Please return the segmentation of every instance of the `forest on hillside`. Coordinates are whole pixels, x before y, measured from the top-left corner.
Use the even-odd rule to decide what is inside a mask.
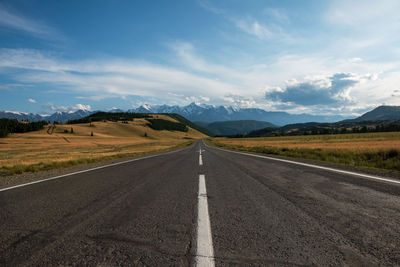
[[[71,124],[88,123],[92,122],[103,121],[131,121],[135,118],[150,118],[151,116],[147,114],[138,113],[120,112],[116,113],[112,112],[97,112],[86,117],[69,121],[66,123]]]
[[[43,129],[44,126],[48,124],[49,123],[45,121],[33,122],[19,122],[18,120],[14,119],[9,119],[4,118],[0,119],[0,137],[4,137],[8,136],[9,133],[21,133],[39,130]]]

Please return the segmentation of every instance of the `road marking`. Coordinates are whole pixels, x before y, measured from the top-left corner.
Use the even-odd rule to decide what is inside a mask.
[[[215,266],[214,259],[214,255],[212,241],[211,229],[209,215],[207,197],[206,187],[205,180],[205,175],[199,175],[198,211],[197,230],[197,245],[195,261],[195,267],[211,267]]]
[[[249,156],[261,158],[288,163],[304,166],[314,168],[325,170],[333,172],[356,176],[366,179],[370,179],[375,180],[387,182],[395,184],[400,184],[400,181],[387,178],[385,178],[377,176],[365,174],[349,171],[342,170],[328,167],[319,166],[317,165],[298,162],[295,161],[282,159],[259,155],[255,154],[251,154],[242,152],[235,151],[213,147],[213,148],[224,151]]]
[[[202,166],[203,165],[202,156],[200,153],[199,158],[199,165]]]
[[[125,161],[115,163],[97,167],[80,171],[70,173],[62,175],[44,179],[27,183],[22,184],[5,188],[1,189],[0,188],[0,192],[9,190],[17,188],[35,184],[47,181],[49,181],[65,177],[92,171],[105,168],[114,166],[128,163],[145,159],[147,159],[164,155],[175,153],[190,148],[188,147],[186,148],[180,149],[160,154],[159,154],[137,158]]]

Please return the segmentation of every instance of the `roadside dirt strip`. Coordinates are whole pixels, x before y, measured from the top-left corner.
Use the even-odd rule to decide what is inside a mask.
[[[175,152],[91,170],[41,182],[0,191],[0,266],[48,265],[161,266],[354,266],[399,266],[400,260],[400,185],[394,182],[337,171],[242,153],[235,153],[206,146],[203,142],[198,142],[190,147]]]

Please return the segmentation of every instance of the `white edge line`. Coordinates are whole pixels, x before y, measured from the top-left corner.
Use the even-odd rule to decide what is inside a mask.
[[[158,154],[133,159],[125,161],[115,163],[101,166],[84,170],[70,173],[53,177],[40,180],[22,184],[5,188],[1,189],[0,188],[0,192],[26,186],[43,182],[57,179],[82,173],[88,172],[100,169],[114,166],[128,163],[141,160],[160,156],[178,152],[189,148],[191,146],[181,149],[175,150]]]
[[[320,169],[338,173],[346,174],[361,177],[363,178],[377,180],[396,184],[400,184],[400,181],[381,177],[372,175],[365,174],[349,171],[342,170],[328,167],[326,167],[310,164],[298,162],[295,161],[282,159],[259,155],[229,150],[216,147],[211,147],[213,148],[224,151],[234,153],[250,156],[254,157],[263,158],[271,160],[294,164],[308,167]],[[210,147],[209,145],[205,144],[205,146]]]
[[[211,229],[208,207],[206,186],[205,181],[205,175],[199,175],[199,181],[198,204],[198,208],[197,231],[197,240],[196,249],[195,266],[197,267],[212,267],[215,265]]]

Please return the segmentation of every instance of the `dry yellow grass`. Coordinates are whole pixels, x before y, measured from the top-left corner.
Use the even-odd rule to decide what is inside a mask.
[[[0,166],[11,168],[18,165],[32,165],[42,163],[49,164],[49,163],[88,159],[92,160],[96,159],[118,157],[125,155],[129,156],[164,150],[181,145],[189,141],[188,139],[199,139],[207,136],[189,127],[189,132],[169,131],[157,131],[147,127],[145,119],[136,119],[127,123],[117,122],[94,122],[91,127],[87,124],[57,125],[53,134],[49,135],[46,128],[40,131],[31,132],[20,134],[11,134],[9,137],[0,139]],[[176,121],[165,115],[153,115],[154,118]],[[73,128],[73,134],[69,133],[64,133],[64,129],[70,131],[71,127]],[[95,136],[90,136],[92,131]],[[146,132],[147,137],[143,137]]]
[[[400,132],[387,132],[383,133],[342,134],[334,135],[292,136],[257,138],[216,138],[208,141],[214,145],[227,148],[266,154],[308,159],[328,162],[356,167],[392,170],[400,171]]]
[[[376,133],[354,134],[332,135],[299,136],[274,137],[258,138],[216,138],[216,141],[223,144],[232,145],[238,145],[246,147],[260,147],[258,146],[281,148],[287,148],[291,149],[296,148],[319,149],[329,149],[352,150],[381,150],[400,149],[400,133],[394,132],[390,132],[386,133]]]

